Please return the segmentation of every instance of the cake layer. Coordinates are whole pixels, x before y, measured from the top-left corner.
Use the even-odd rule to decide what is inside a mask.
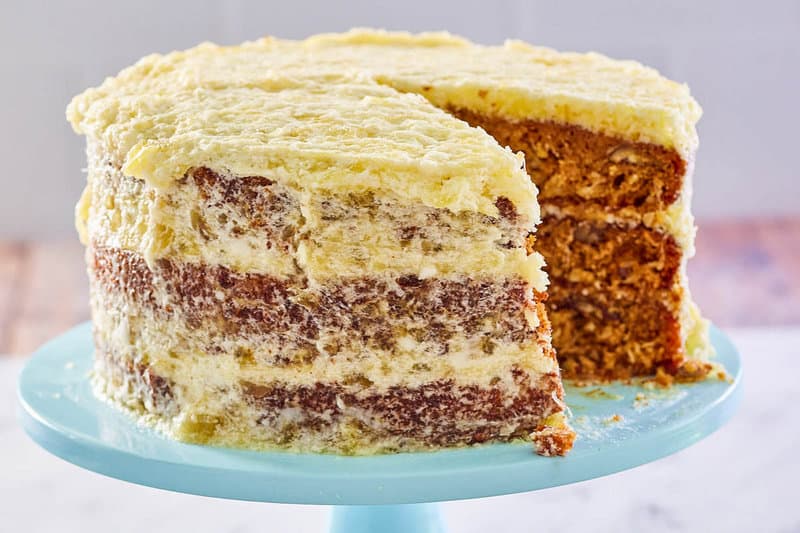
[[[435,447],[468,445],[490,441],[533,440],[540,454],[562,455],[571,448],[575,435],[564,423],[560,398],[562,393],[558,373],[534,377],[515,367],[509,368],[490,386],[458,385],[449,379],[440,379],[412,387],[396,386],[377,388],[360,382],[299,385],[272,380],[257,382],[240,380],[218,387],[202,398],[186,397],[186,382],[197,377],[183,373],[164,377],[151,367],[119,353],[98,341],[97,363],[95,369],[96,382],[102,393],[176,437],[191,442],[258,449],[283,447],[302,452],[326,452],[361,454],[422,450]]]
[[[455,277],[477,271],[502,277],[520,276],[542,292],[546,283],[541,255],[526,250],[525,239],[535,222],[520,213],[507,197],[496,198],[498,216],[431,208],[368,193],[308,196],[264,176],[227,176],[206,168],[191,169],[186,176],[165,189],[155,189],[141,180],[125,176],[114,164],[97,156],[90,167],[90,184],[78,210],[79,227],[97,243],[137,252],[151,264],[163,256],[184,262],[220,265],[238,272],[267,273],[278,278],[302,276],[313,282],[341,276],[359,276],[363,271],[392,275],[412,275],[420,277]]]
[[[507,368],[514,366],[535,375],[556,372],[557,367],[553,350],[540,339],[538,344],[502,347],[489,354],[473,357],[477,343],[464,339],[452,339],[453,351],[446,354],[426,354],[424,345],[416,346],[411,342],[394,351],[375,350],[368,353],[346,351],[335,356],[296,361],[292,364],[270,364],[285,347],[274,338],[258,335],[239,336],[206,330],[192,329],[176,317],[159,316],[145,309],[96,293],[92,298],[93,320],[96,324],[96,340],[119,351],[125,351],[137,362],[153,368],[161,376],[180,375],[191,376],[196,387],[192,393],[198,398],[236,379],[258,382],[276,380],[305,386],[320,382],[360,383],[374,387],[413,386],[440,379],[449,379],[460,385],[486,386],[497,381]]]
[[[514,205],[505,196],[496,200],[499,213],[497,217],[465,212],[456,214],[442,209],[421,208],[370,195],[362,196],[347,195],[343,197],[330,197],[310,202],[305,212],[307,236],[298,247],[298,263],[310,278],[322,280],[340,276],[356,276],[365,271],[390,275],[414,275],[420,278],[453,278],[476,272],[501,278],[518,277],[529,282],[539,291],[545,291],[545,277],[542,271],[543,261],[539,254],[526,249],[525,239],[535,229],[531,220],[518,214]]]
[[[543,305],[544,296],[519,279],[496,280],[491,278],[433,279],[422,280],[414,276],[339,279],[327,285],[309,286],[304,278],[279,279],[269,275],[236,273],[224,267],[159,260],[151,269],[139,254],[118,249],[91,247],[88,254],[93,291],[100,300],[94,314],[116,307],[138,315],[148,311],[155,321],[174,320],[179,330],[167,330],[164,336],[180,333],[177,339],[192,346],[197,353],[240,353],[244,361],[273,366],[340,363],[350,360],[379,367],[385,359],[388,365],[401,356],[411,359],[410,367],[431,357],[463,360],[462,365],[493,356],[514,358],[519,364],[555,367],[554,357],[547,347],[550,332]],[[145,326],[125,325],[135,332]],[[108,329],[116,329],[117,324],[106,324]],[[549,357],[536,363],[544,352]],[[170,350],[150,339],[166,352]]]
[[[298,235],[304,222],[299,203],[294,194],[285,187],[267,178],[254,176],[225,179],[205,168],[194,169],[167,191],[158,190],[139,180],[124,176],[118,166],[104,157],[101,146],[89,144],[89,183],[77,209],[77,223],[85,245],[91,240],[109,246],[141,253],[150,263],[163,256],[178,256],[188,261],[223,264],[240,271],[270,272],[279,277],[295,275],[300,271],[294,261]]]
[[[453,114],[473,125],[483,128],[499,142],[525,154],[527,171],[539,189],[538,201],[542,204],[560,207],[575,206],[585,213],[591,211],[641,220],[643,214],[663,211],[679,199],[688,167],[676,150],[653,144],[627,141],[621,138],[594,132],[569,124],[504,118],[500,116],[485,116],[466,109],[452,109]]]
[[[659,369],[674,375],[686,360],[696,354],[686,348],[686,339],[695,324],[686,316],[684,286],[681,269],[683,261],[682,252],[671,236],[642,226],[632,227],[567,218],[546,217],[537,237],[537,245],[551,260],[548,267],[552,281],[547,302],[548,314],[554,325],[554,342],[564,374],[570,377],[622,378],[655,373]]]

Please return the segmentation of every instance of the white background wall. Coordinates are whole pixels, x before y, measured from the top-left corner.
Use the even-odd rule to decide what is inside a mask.
[[[445,29],[483,43],[498,43],[509,37],[566,50],[596,50],[615,57],[641,60],[674,79],[687,82],[706,112],[700,124],[701,145],[696,168],[694,209],[702,217],[800,213],[800,105],[800,4],[797,0],[636,2],[631,0],[576,1],[472,0],[455,1],[413,0],[341,2],[318,0],[244,1],[176,0],[12,2],[0,1],[0,237],[57,237],[72,234],[72,208],[83,186],[83,144],[64,120],[64,109],[71,96],[151,52],[186,48],[204,40],[231,44],[269,34],[296,39],[322,31],[342,31],[356,25],[415,31]]]

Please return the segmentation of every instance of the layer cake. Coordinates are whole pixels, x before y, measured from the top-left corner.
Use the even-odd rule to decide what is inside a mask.
[[[363,454],[532,438],[540,454],[566,454],[575,436],[565,421],[562,387],[552,339],[564,376],[595,380],[657,374],[668,379],[700,379],[709,370],[707,326],[690,300],[684,266],[693,252],[694,227],[689,207],[699,108],[686,88],[637,63],[590,54],[566,54],[517,42],[487,48],[444,33],[411,34],[358,30],[295,41],[268,38],[234,47],[204,44],[187,51],[148,57],[72,100],[67,113],[75,130],[87,136],[89,183],[78,206],[77,225],[87,248],[96,349],[96,377],[100,392],[179,439],[210,444]]]

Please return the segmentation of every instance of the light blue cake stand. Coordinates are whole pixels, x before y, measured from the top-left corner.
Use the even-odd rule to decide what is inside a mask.
[[[148,486],[199,495],[265,502],[334,505],[331,531],[338,533],[443,532],[444,527],[435,504],[429,502],[483,497],[537,490],[591,479],[638,466],[676,452],[709,435],[731,418],[741,399],[741,361],[734,347],[722,332],[712,328],[712,340],[731,379],[676,386],[668,390],[618,384],[599,387],[567,387],[567,399],[579,437],[571,453],[562,459],[536,456],[529,444],[492,445],[448,451],[363,457],[282,453],[261,453],[178,443],[138,425],[128,416],[94,397],[88,377],[92,362],[91,326],[86,322],[43,346],[28,362],[19,379],[20,420],[27,433],[46,450],[74,464],[108,476]]]

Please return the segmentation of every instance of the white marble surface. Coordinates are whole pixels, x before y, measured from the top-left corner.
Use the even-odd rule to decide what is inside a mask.
[[[552,531],[647,532],[800,532],[800,504],[798,500],[800,429],[797,411],[800,395],[796,374],[800,367],[800,328],[765,330],[740,330],[729,332],[743,355],[745,367],[745,399],[740,411],[726,427],[689,449],[649,465],[600,479],[534,493],[444,504],[445,516],[451,532],[548,532]],[[178,531],[243,533],[256,532],[324,532],[328,511],[323,507],[232,502],[179,494],[137,486],[81,470],[42,451],[26,437],[16,422],[15,380],[23,359],[3,357],[0,362],[0,531],[29,532],[174,532]]]

